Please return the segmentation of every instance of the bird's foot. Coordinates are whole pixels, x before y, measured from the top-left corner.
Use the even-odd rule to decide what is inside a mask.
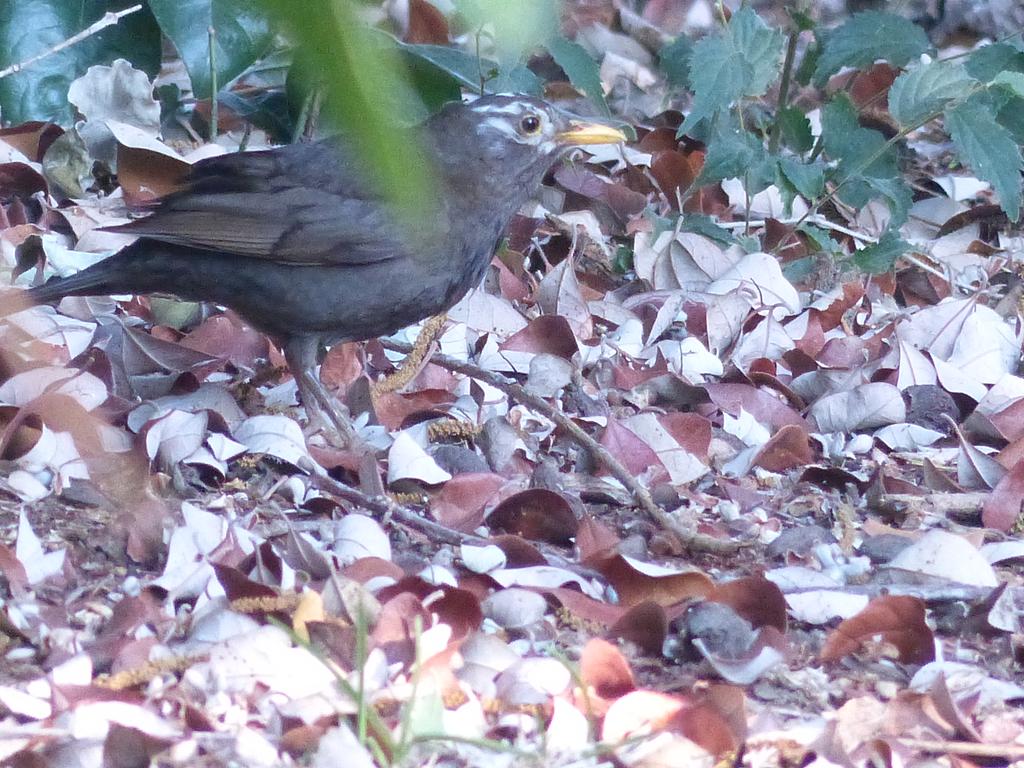
[[[360,455],[372,450],[361,438],[354,427],[347,407],[328,392],[312,371],[306,371],[303,375],[304,386],[300,388],[300,395],[308,417],[308,422],[303,432],[307,438],[319,434],[332,446]]]

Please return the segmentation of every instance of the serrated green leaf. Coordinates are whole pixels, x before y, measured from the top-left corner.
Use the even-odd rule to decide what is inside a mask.
[[[1009,91],[1016,97],[1024,97],[1024,73],[1016,72],[1002,72],[991,81],[991,85],[997,87],[1002,87]]]
[[[684,133],[690,130],[698,123],[741,98],[762,95],[778,74],[784,39],[780,31],[769,28],[751,8],[743,7],[733,15],[727,27],[718,34],[704,38],[695,45],[690,60],[691,81],[694,92],[693,106],[679,132]]]
[[[173,42],[188,71],[194,93],[200,98],[210,98],[212,86],[210,38],[209,30],[214,30],[213,62],[216,68],[218,87],[223,88],[268,51],[273,35],[268,19],[262,8],[252,0],[149,0],[149,5],[164,35]]]
[[[786,107],[778,112],[776,119],[780,126],[782,140],[785,145],[797,153],[808,152],[813,146],[814,140],[810,122],[802,110],[795,107]]]
[[[769,157],[760,138],[740,128],[736,122],[723,115],[716,124],[714,133],[708,145],[703,167],[695,185],[703,185],[734,177],[745,179],[749,193],[753,195],[767,187],[771,182],[774,174]]]
[[[983,46],[971,52],[966,59],[965,68],[971,76],[983,82],[989,82],[1000,73],[1005,71],[1024,72],[1024,53],[1008,43],[1004,42]]]
[[[693,50],[693,42],[684,35],[680,35],[672,42],[661,48],[658,55],[660,65],[662,70],[665,74],[670,85],[679,88],[690,88],[690,60]]]
[[[806,164],[789,157],[781,157],[779,161],[779,169],[789,183],[795,188],[798,193],[809,200],[814,200],[822,194],[824,189],[824,168],[818,164]]]
[[[1020,148],[1008,129],[996,122],[995,115],[997,111],[987,93],[981,93],[973,96],[965,102],[945,113],[945,125],[962,157],[980,178],[991,183],[1004,210],[1012,221],[1019,220],[1021,204],[1021,172],[1024,167]]]
[[[841,26],[831,32],[824,41],[822,52],[814,72],[813,82],[820,87],[834,74],[844,67],[866,68],[878,60],[885,60],[900,68],[930,49],[928,37],[923,29],[899,15],[876,11],[867,11],[854,15]]]
[[[604,97],[598,64],[582,46],[559,35],[556,35],[547,41],[547,48],[553,59],[566,74],[571,84],[585,95],[606,115],[611,115]]]
[[[1019,144],[1024,144],[1024,98],[1010,97],[1007,101],[999,110],[997,114],[997,122],[1010,131],[1015,141]]]
[[[808,237],[815,249],[820,252],[835,254],[842,252],[839,244],[832,236],[830,231],[816,225],[805,222],[797,226],[797,231]]]
[[[38,60],[18,72],[0,79],[0,115],[5,123],[18,123],[39,119],[69,126],[76,115],[66,96],[70,83],[94,64],[111,64],[114,59],[123,58],[153,77],[160,69],[160,32],[151,13],[145,8],[122,18],[118,24],[108,27],[76,44]],[[0,3],[0,69],[28,61],[83,31],[109,11],[122,10],[133,4],[130,0],[8,0]]]
[[[888,204],[891,217],[890,226],[901,226],[906,220],[913,201],[912,191],[900,175],[892,178],[877,178],[869,177],[864,180],[866,188],[869,192],[869,198],[881,198]],[[855,207],[860,207],[861,203]]]
[[[890,113],[904,127],[918,125],[930,117],[941,112],[955,100],[965,98],[977,82],[970,77],[963,66],[957,63],[934,61],[914,68],[898,76],[890,88],[888,99]]]
[[[878,274],[890,271],[899,257],[911,250],[911,246],[900,238],[897,233],[889,228],[883,235],[876,244],[870,245],[854,253],[851,260],[860,270],[869,274]]]
[[[825,151],[832,158],[841,161],[839,179],[852,174],[890,179],[898,174],[895,151],[891,147],[885,150],[886,139],[880,132],[859,126],[857,111],[849,97],[840,92],[822,109],[822,139]]]
[[[715,220],[708,216],[701,214],[686,214],[683,218],[683,222],[680,228],[683,231],[701,235],[725,245],[735,244],[736,239],[733,233],[717,224]]]
[[[900,176],[895,149],[880,132],[858,126],[856,108],[845,94],[839,94],[822,110],[822,140],[827,156],[840,161],[839,165],[830,175],[833,181],[841,185],[838,195],[840,199],[855,208],[861,207],[874,198],[882,197],[888,202],[894,222],[901,223],[905,220],[911,201],[910,191]]]

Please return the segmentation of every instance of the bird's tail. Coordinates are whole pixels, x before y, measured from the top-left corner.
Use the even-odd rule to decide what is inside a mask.
[[[114,261],[118,256],[112,256],[68,277],[55,277],[43,284],[27,289],[11,288],[0,293],[0,319],[32,306],[51,303],[68,296],[80,296],[101,295],[118,292],[113,282],[117,269]]]

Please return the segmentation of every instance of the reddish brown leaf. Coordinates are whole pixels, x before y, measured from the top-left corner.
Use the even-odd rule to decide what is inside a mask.
[[[663,606],[670,606],[692,597],[707,597],[714,593],[714,585],[709,577],[699,571],[693,571],[657,576],[649,575],[638,570],[621,555],[615,555],[600,562],[592,563],[593,567],[605,576],[619,594],[621,605],[628,607],[647,601],[651,601]]]
[[[499,490],[508,482],[504,477],[491,473],[464,473],[455,476],[444,485],[431,502],[430,509],[435,518],[445,526],[462,531],[472,531],[484,521],[484,509],[497,498]]]
[[[492,527],[522,536],[527,539],[561,545],[569,545],[576,532],[578,525],[575,515],[566,499],[556,492],[540,487],[519,492],[501,502],[487,517],[487,523]]]
[[[447,45],[449,41],[449,32],[447,20],[442,12],[427,0],[408,0],[408,27],[404,37],[405,42],[417,44]]]
[[[739,615],[748,621],[756,628],[771,626],[785,634],[787,627],[787,608],[785,598],[779,586],[760,575],[737,579],[718,584],[708,599],[729,605]]]
[[[1024,462],[1018,462],[1005,474],[992,491],[985,504],[982,513],[982,523],[987,527],[1006,532],[1019,523],[1024,515]]]
[[[620,638],[635,643],[645,655],[660,656],[668,631],[668,618],[663,607],[653,602],[641,602],[631,608],[613,624],[609,631],[609,637]]]
[[[922,664],[934,660],[934,647],[932,633],[925,620],[925,606],[923,601],[915,597],[887,595],[873,599],[863,611],[841,623],[826,639],[820,655],[822,661],[833,661],[855,652],[874,635],[879,635],[898,649],[900,662]]]
[[[581,652],[580,663],[580,676],[585,684],[604,700],[611,700],[618,698],[635,689],[635,681],[628,662],[617,647],[605,640],[595,638],[588,641]]]
[[[809,435],[805,430],[798,426],[790,424],[782,427],[759,450],[752,464],[773,472],[782,472],[797,467],[805,465],[813,460],[813,452]]]

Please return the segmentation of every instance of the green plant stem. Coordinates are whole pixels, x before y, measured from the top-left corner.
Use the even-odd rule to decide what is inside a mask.
[[[215,142],[218,134],[218,99],[219,87],[215,53],[216,29],[211,25],[208,29],[209,61],[210,65],[211,89],[210,132],[209,138],[211,142]]]
[[[781,124],[779,116],[783,109],[787,106],[792,74],[799,37],[799,31],[795,29],[790,32],[782,70],[777,105],[776,118],[772,126],[769,142],[769,153],[774,154],[778,153],[781,135]]]
[[[368,706],[365,700],[365,668],[367,656],[367,639],[369,628],[361,602],[357,611],[355,660],[358,680],[355,698],[357,713],[357,740],[366,747],[367,742],[368,722]]]

